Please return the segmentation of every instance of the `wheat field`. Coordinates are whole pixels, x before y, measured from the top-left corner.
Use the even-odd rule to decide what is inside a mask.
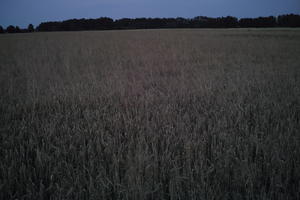
[[[143,199],[147,200],[166,199],[174,200],[185,199],[300,199],[300,46],[300,29],[181,29],[177,30],[146,30],[39,33],[0,35],[0,199]]]

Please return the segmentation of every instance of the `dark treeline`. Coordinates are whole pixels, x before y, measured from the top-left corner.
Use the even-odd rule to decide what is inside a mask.
[[[0,33],[17,33],[38,31],[42,32],[47,31],[72,31],[95,30],[111,30],[134,29],[147,29],[170,28],[230,28],[265,27],[300,27],[300,15],[289,14],[287,15],[281,15],[277,17],[272,16],[268,17],[248,18],[243,18],[239,19],[231,16],[214,18],[202,16],[195,17],[191,19],[181,18],[138,18],[132,19],[126,18],[115,20],[105,17],[94,19],[74,19],[57,22],[42,22],[35,30],[32,24],[29,25],[27,29],[21,29],[17,26],[9,26],[4,30],[0,25]]]
[[[32,24],[29,24],[27,28],[26,29],[22,29],[18,26],[11,26],[13,25],[8,26],[5,30],[1,25],[0,28],[0,33],[23,33],[34,32],[36,30]]]

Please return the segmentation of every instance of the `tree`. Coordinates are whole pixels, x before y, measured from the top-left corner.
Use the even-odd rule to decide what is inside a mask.
[[[29,33],[30,32],[34,32],[34,26],[31,24],[29,24],[27,29]]]
[[[60,22],[44,22],[40,24],[37,28],[37,30],[42,32],[45,31],[61,31],[61,27],[60,29],[62,23]]]
[[[16,34],[17,33],[21,33],[22,32],[19,26],[16,26],[15,29]]]
[[[300,15],[288,14],[290,15],[282,15],[278,16],[278,25],[282,27],[300,27]]]
[[[0,26],[0,34],[4,33],[4,30],[2,26]]]
[[[16,33],[16,28],[13,26],[11,25],[7,27],[6,30],[7,33]]]
[[[291,14],[289,15],[282,15],[277,18],[273,16],[266,17],[250,18],[243,18],[239,20],[235,17],[230,16],[224,17],[212,18],[214,17],[199,16],[191,19],[179,18],[131,18],[133,19],[126,18],[115,20],[106,17],[102,17],[97,19],[73,19],[62,21],[48,22],[44,22],[37,26],[35,30],[38,31],[70,31],[93,30],[104,30],[127,29],[141,29],[164,28],[227,28],[246,27],[244,28],[253,27],[274,27],[278,26],[291,27],[295,27],[300,26],[300,16]]]

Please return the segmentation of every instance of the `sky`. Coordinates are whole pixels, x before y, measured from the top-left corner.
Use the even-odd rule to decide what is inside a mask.
[[[239,18],[248,17],[270,16],[271,15],[276,16],[282,14],[290,14],[288,13],[300,14],[300,0],[0,0],[0,25],[6,27],[9,25],[19,26],[23,29],[31,23],[36,26],[42,22],[51,21],[59,21],[77,18],[89,18],[110,17],[114,19],[124,18],[151,17],[180,17],[191,18],[197,16],[219,17],[224,16],[234,16]]]

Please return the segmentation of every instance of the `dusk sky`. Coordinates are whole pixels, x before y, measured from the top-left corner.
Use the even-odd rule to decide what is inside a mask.
[[[37,26],[40,22],[51,21],[58,21],[75,18],[88,18],[109,17],[116,19],[127,17],[131,18],[142,17],[182,17],[189,18],[197,16],[203,16],[216,17],[229,15],[239,17],[253,17],[286,14],[292,13],[296,14],[300,14],[300,0],[50,0],[0,0],[0,25],[6,27],[9,25],[18,25],[24,27],[31,23]]]

